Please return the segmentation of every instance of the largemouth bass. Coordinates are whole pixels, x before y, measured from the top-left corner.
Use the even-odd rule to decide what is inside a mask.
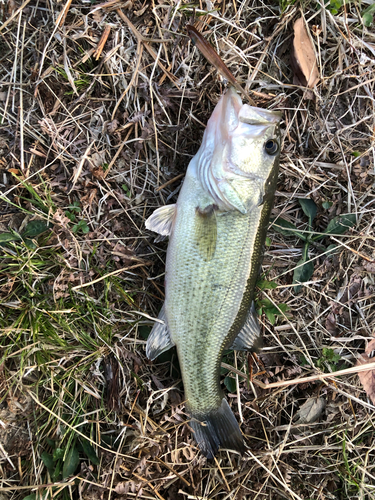
[[[169,235],[165,276],[166,294],[165,302],[147,342],[146,353],[150,360],[176,344],[184,386],[187,409],[191,417],[190,424],[200,449],[207,457],[212,458],[220,446],[243,453],[244,443],[238,423],[224,396],[220,386],[220,368],[223,352],[230,347],[237,350],[256,350],[260,337],[260,331],[253,303],[254,290],[262,259],[262,252],[277,182],[280,141],[279,125],[280,117],[278,113],[243,104],[233,88],[229,88],[226,94],[222,96],[208,122],[200,149],[189,164],[184,182],[176,204],[158,208],[146,222],[146,227],[162,235]]]

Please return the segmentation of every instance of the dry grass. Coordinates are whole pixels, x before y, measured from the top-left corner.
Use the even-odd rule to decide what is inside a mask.
[[[372,1],[352,2],[333,14],[318,1],[292,5],[258,0],[202,2],[114,0],[100,6],[89,2],[26,0],[22,5],[13,0],[1,5],[0,106],[1,230],[22,233],[35,220],[49,222],[51,228],[25,242],[18,239],[0,247],[0,487],[0,499],[31,498],[248,499],[375,499],[374,411],[355,374],[266,390],[251,381],[272,382],[352,367],[374,332],[374,135],[375,33],[363,25],[361,13]],[[297,295],[291,277],[303,250],[299,238],[278,233],[272,225],[262,270],[278,287],[259,293],[259,299],[290,306],[288,316],[278,315],[274,325],[263,315],[266,348],[259,359],[229,353],[226,359],[237,385],[228,397],[241,422],[249,450],[244,458],[222,451],[211,464],[199,454],[184,419],[183,393],[175,353],[151,364],[144,356],[144,341],[163,301],[165,242],[155,243],[153,235],[144,230],[144,220],[157,206],[176,200],[188,163],[197,150],[207,120],[224,89],[223,81],[191,45],[184,26],[196,22],[258,106],[284,111],[284,142],[278,187],[273,216],[287,219],[303,231],[311,231],[297,199],[310,197],[319,206],[312,232],[322,232],[334,215],[355,213],[357,224],[343,235],[326,238],[310,248],[309,257],[315,265],[313,276]],[[289,59],[293,22],[302,12],[310,27],[318,57],[321,80],[310,100],[305,99],[304,91],[293,85]],[[310,398],[322,405],[316,421],[305,424],[300,408]],[[330,243],[338,247],[336,254],[323,253]]]

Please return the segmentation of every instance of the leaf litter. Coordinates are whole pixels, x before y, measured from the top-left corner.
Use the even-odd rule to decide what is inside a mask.
[[[0,248],[2,272],[0,279],[0,486],[2,494],[21,499],[36,490],[68,499],[71,494],[92,498],[263,498],[371,498],[374,471],[373,412],[356,372],[356,362],[374,330],[373,171],[373,108],[375,58],[372,27],[362,26],[363,13],[371,26],[370,3],[320,6],[306,1],[301,10],[291,3],[233,2],[133,2],[97,4],[42,4],[32,1],[0,10],[4,48],[0,70],[0,104],[1,232],[6,240]],[[156,207],[176,201],[186,167],[200,144],[204,127],[225,87],[221,76],[192,44],[185,29],[188,24],[204,35],[227,68],[258,106],[283,111],[283,149],[278,185],[262,270],[263,284],[256,293],[266,348],[259,358],[228,352],[221,382],[234,411],[243,417],[241,427],[250,450],[243,459],[222,450],[213,464],[200,457],[187,424],[176,351],[172,351],[152,364],[144,357],[145,340],[163,302],[166,242],[155,242],[143,223]],[[296,407],[325,400],[326,408],[300,439],[288,432]],[[295,76],[290,64],[290,47],[306,35],[311,57],[303,63],[305,80],[291,85]],[[314,100],[305,100],[307,84],[315,66]],[[302,259],[309,272],[293,284],[297,263]],[[42,221],[30,226],[31,238],[21,238],[33,221]],[[293,24],[302,18],[298,33]],[[296,53],[302,59],[301,43]]]
[[[370,370],[368,371],[363,371],[358,373],[359,378],[368,396],[371,400],[374,405],[375,403],[375,370]],[[358,366],[364,365],[371,362],[374,355],[375,347],[375,338],[368,343],[365,352],[360,354],[357,363]]]
[[[321,397],[317,398],[310,398],[301,406],[296,415],[297,419],[296,424],[307,424],[312,423],[319,419],[326,406],[326,402],[324,398]]]
[[[307,30],[304,18],[302,17],[295,21],[294,26],[294,36],[291,54],[291,62],[294,74],[293,77],[293,83],[312,89],[318,83],[320,78],[318,69],[317,60],[313,44],[311,40],[311,36]]]

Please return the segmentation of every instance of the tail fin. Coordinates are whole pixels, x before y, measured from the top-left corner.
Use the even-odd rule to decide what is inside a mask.
[[[221,404],[218,408],[205,413],[191,411],[191,419],[189,423],[193,430],[195,439],[203,454],[208,458],[213,458],[216,454],[220,446],[229,449],[237,451],[241,454],[245,451],[245,447],[242,435],[237,421],[226,400],[227,399],[223,399]]]

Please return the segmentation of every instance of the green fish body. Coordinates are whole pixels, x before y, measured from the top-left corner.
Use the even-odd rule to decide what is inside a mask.
[[[184,386],[187,408],[191,416],[190,425],[200,448],[207,457],[212,458],[220,446],[240,452],[244,452],[243,438],[236,420],[220,388],[220,368],[223,352],[230,347],[239,350],[256,350],[259,344],[260,332],[253,304],[254,289],[260,268],[264,243],[277,180],[280,144],[279,125],[280,117],[277,113],[245,105],[231,87],[217,105],[208,123],[200,149],[189,165],[177,203],[157,209],[146,222],[146,227],[161,234],[169,236],[166,264],[166,296],[165,303],[149,337],[146,352],[150,359],[154,359],[162,352],[176,344]]]

